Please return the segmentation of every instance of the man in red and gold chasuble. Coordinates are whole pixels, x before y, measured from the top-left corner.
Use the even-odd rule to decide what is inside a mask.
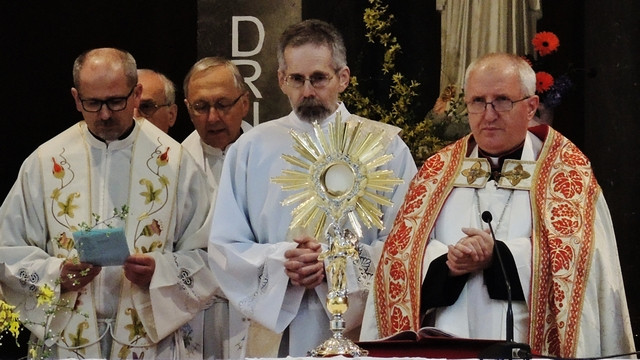
[[[471,134],[445,148],[427,160],[413,180],[383,250],[363,321],[361,341],[383,338],[404,330],[417,330],[423,326],[432,326],[465,338],[506,339],[507,291],[499,263],[494,258],[494,241],[481,214],[487,210],[492,214],[491,222],[512,290],[515,341],[530,344],[533,354],[563,357],[594,357],[627,353],[635,351],[614,232],[607,205],[586,156],[564,136],[545,124],[528,129],[528,123],[535,115],[539,101],[535,93],[535,73],[522,58],[508,54],[488,54],[474,61],[466,71],[465,92]]]

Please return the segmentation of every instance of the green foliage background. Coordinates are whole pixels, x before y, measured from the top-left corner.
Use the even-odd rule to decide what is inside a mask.
[[[397,64],[402,52],[402,48],[397,39],[392,33],[392,25],[395,21],[395,16],[389,12],[389,6],[381,0],[369,0],[369,6],[364,9],[363,19],[366,30],[365,36],[368,42],[374,45],[373,55],[368,53],[367,57],[381,54],[381,65],[376,74],[352,74],[351,84],[342,95],[342,100],[351,111],[361,116],[397,126],[402,129],[401,137],[410,148],[416,162],[421,165],[425,159],[443,147],[469,132],[463,95],[453,89],[441,95],[442,106],[439,112],[432,109],[424,113],[423,99],[419,98],[420,83],[405,76]]]

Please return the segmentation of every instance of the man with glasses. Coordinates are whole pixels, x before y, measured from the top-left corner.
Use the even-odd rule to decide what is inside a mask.
[[[537,109],[540,99],[535,95],[536,75],[526,61],[516,55],[497,53],[483,56],[470,64],[465,75],[465,94],[471,134],[442,150],[427,160],[411,184],[402,209],[386,242],[371,292],[362,329],[362,339],[383,338],[402,330],[417,330],[422,326],[435,326],[460,337],[510,340],[530,344],[533,354],[564,358],[609,356],[635,351],[613,228],[606,203],[586,156],[566,138],[547,125],[527,128]],[[503,274],[502,264],[507,275],[513,306],[513,326],[505,322],[510,294]]]
[[[169,129],[174,125],[176,120],[178,109],[175,103],[175,84],[163,74],[149,69],[138,69],[138,80],[142,87],[142,92],[140,104],[135,110],[135,117],[143,117],[155,125],[166,133],[169,133]]]
[[[230,145],[234,142],[245,132],[253,127],[242,119],[247,115],[249,108],[249,97],[247,88],[243,77],[234,63],[221,57],[205,57],[194,64],[185,77],[183,84],[185,97],[184,101],[195,129],[181,144],[192,155],[198,164],[206,174],[211,193],[212,206],[215,205],[216,194],[226,152]],[[230,308],[224,294],[217,289],[212,305],[193,321],[201,321],[204,326],[204,358],[238,358],[230,354],[230,346],[229,321],[241,321],[241,316]]]
[[[242,119],[247,115],[249,108],[249,93],[243,77],[236,66],[231,61],[218,57],[206,57],[196,62],[184,78],[183,88],[185,96],[184,101],[195,129],[181,144],[190,152],[207,175],[208,182],[214,191],[218,188],[218,184],[222,170],[222,166],[228,147],[244,133],[252,128],[250,124]]]
[[[342,37],[332,25],[316,20],[307,20],[288,27],[281,36],[278,51],[278,80],[282,91],[288,97],[293,111],[287,116],[260,124],[237,140],[229,149],[224,165],[215,208],[209,247],[210,264],[231,304],[241,312],[252,324],[242,332],[234,332],[235,324],[231,324],[233,334],[243,334],[236,339],[248,339],[248,349],[243,341],[232,342],[230,346],[238,351],[235,357],[250,357],[303,356],[332,335],[329,326],[329,316],[325,306],[327,290],[323,262],[318,260],[322,239],[312,238],[312,229],[290,229],[292,206],[282,207],[282,201],[291,194],[272,182],[271,178],[281,175],[283,169],[294,169],[280,156],[292,153],[294,142],[290,130],[314,136],[313,123],[317,122],[325,132],[339,112],[343,121],[358,122],[367,129],[375,128],[385,133],[386,153],[393,154],[393,159],[377,169],[387,169],[406,181],[385,195],[396,205],[381,208],[385,230],[363,229],[359,250],[362,274],[353,267],[348,268],[349,309],[346,314],[348,328],[358,327],[361,321],[363,296],[373,273],[378,252],[392,224],[408,183],[417,170],[408,148],[398,135],[399,128],[351,115],[339,99],[339,95],[349,84],[350,71],[346,62],[346,51]]]
[[[52,350],[51,358],[151,359],[196,358],[201,356],[190,337],[191,331],[182,327],[212,299],[214,278],[207,265],[206,252],[210,206],[206,181],[197,165],[175,140],[147,121],[133,120],[134,108],[139,106],[143,86],[138,83],[135,60],[128,52],[111,48],[98,48],[81,54],[74,62],[72,96],[84,119],[43,144],[24,161],[16,182],[0,209],[0,279],[5,299],[18,307],[23,322],[39,340]],[[80,241],[78,235],[99,235],[106,233],[103,246],[94,248],[95,259],[89,263],[75,247]],[[39,290],[50,287],[61,301],[51,309],[41,302]],[[108,234],[122,234],[124,256],[105,262],[116,247],[118,236]]]

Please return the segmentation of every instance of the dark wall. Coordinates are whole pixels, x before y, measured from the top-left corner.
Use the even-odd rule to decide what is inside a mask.
[[[585,34],[584,49],[584,62],[589,74],[585,77],[584,92],[585,98],[583,131],[584,135],[584,150],[591,159],[595,172],[609,206],[614,225],[629,307],[637,346],[640,350],[640,290],[637,285],[640,274],[638,228],[640,221],[639,203],[640,195],[638,184],[640,177],[640,167],[636,164],[640,157],[638,108],[640,100],[640,23],[640,2],[630,0],[606,2],[587,0],[585,4],[584,30]]]

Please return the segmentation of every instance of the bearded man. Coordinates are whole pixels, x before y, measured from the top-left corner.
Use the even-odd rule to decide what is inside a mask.
[[[349,84],[350,71],[346,63],[346,50],[341,36],[333,26],[319,20],[307,20],[287,28],[281,37],[278,52],[278,77],[280,88],[290,101],[293,111],[284,117],[261,124],[242,136],[229,148],[223,167],[213,219],[209,253],[211,265],[227,298],[254,326],[239,333],[230,347],[240,350],[232,357],[251,357],[302,356],[331,336],[328,312],[325,306],[327,288],[323,262],[317,259],[323,246],[307,229],[289,230],[292,206],[282,207],[281,202],[290,195],[270,179],[295,166],[281,159],[282,155],[293,152],[294,140],[289,132],[305,133],[315,140],[313,123],[317,122],[324,132],[339,113],[344,122],[359,121],[364,128],[375,127],[385,132],[386,152],[395,155],[392,160],[376,169],[389,169],[406,183],[382,195],[399,204],[404,197],[406,185],[416,172],[416,166],[408,148],[398,135],[398,128],[351,115],[339,100],[339,95]],[[382,207],[385,230],[365,229],[359,250],[361,263],[366,265],[364,270],[370,280],[375,267],[376,247],[380,248],[397,213],[397,207]],[[361,323],[364,300],[358,305],[358,293],[367,292],[366,280],[359,282],[347,268],[350,307],[347,313],[347,326],[356,327]],[[244,351],[247,338],[260,352]]]

